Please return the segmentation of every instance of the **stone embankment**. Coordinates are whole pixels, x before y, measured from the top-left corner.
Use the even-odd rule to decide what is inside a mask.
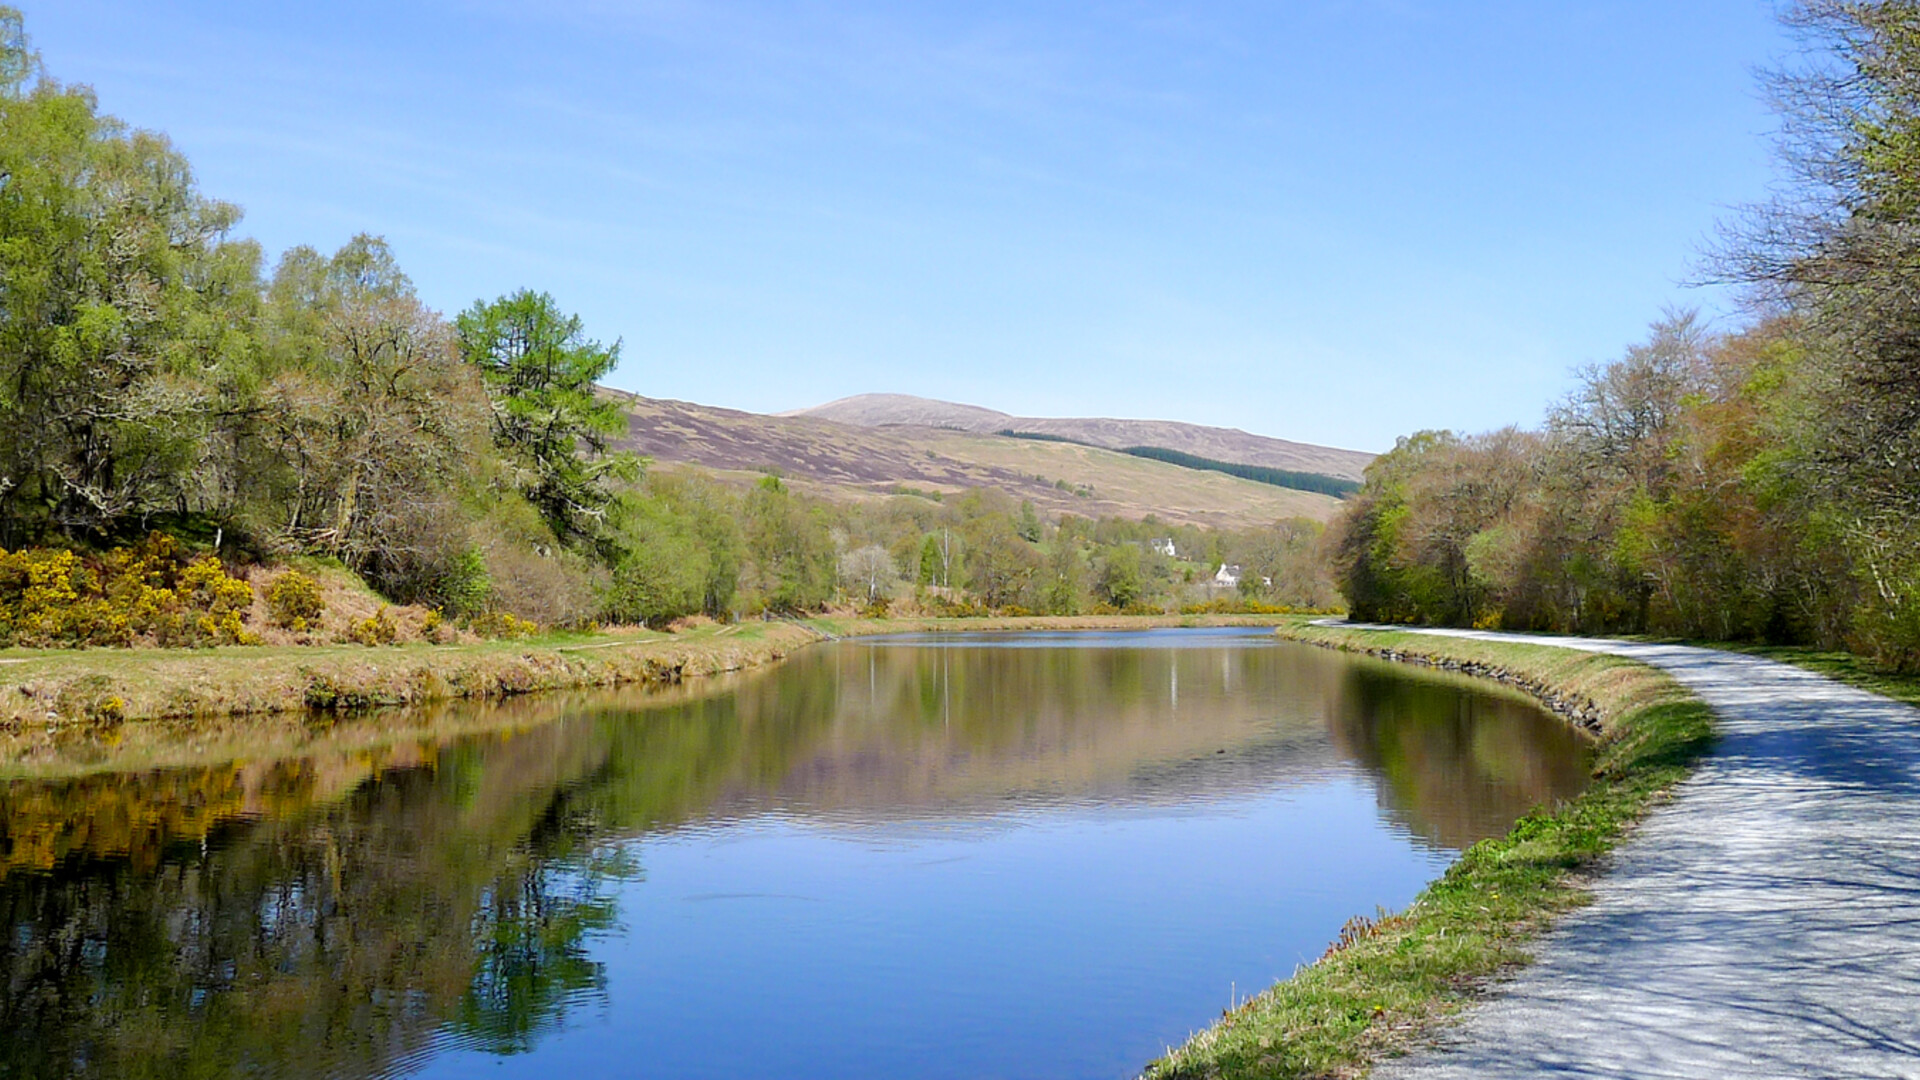
[[[1493,680],[1527,693],[1548,710],[1589,733],[1597,734],[1602,731],[1604,714],[1599,705],[1590,698],[1562,690],[1543,680],[1497,665],[1401,648],[1367,646],[1345,643],[1334,646],[1343,651]]]

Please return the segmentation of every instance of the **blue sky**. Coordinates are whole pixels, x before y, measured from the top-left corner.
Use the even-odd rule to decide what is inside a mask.
[[[1579,363],[1613,357],[1671,302],[1731,313],[1730,296],[1683,286],[1717,219],[1767,191],[1771,125],[1751,74],[1785,47],[1765,0],[1588,2],[999,3],[469,2],[280,4],[24,0],[28,29],[56,77],[94,85],[106,110],[174,137],[210,194],[240,203],[269,256],[302,242],[331,250],[358,230],[386,235],[426,300],[448,312],[523,285],[550,291],[600,338],[625,340],[617,387],[764,412],[870,391],[918,393],[1033,415],[1108,415],[1181,419],[1376,451],[1411,429],[1535,423]]]

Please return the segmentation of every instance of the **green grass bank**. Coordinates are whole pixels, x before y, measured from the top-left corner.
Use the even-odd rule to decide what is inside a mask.
[[[1518,821],[1506,836],[1476,844],[1402,912],[1352,919],[1323,957],[1237,1007],[1145,1070],[1155,1079],[1357,1077],[1378,1060],[1406,1052],[1478,998],[1502,971],[1527,962],[1529,945],[1561,914],[1588,901],[1585,885],[1623,835],[1682,777],[1711,741],[1709,710],[1662,672],[1622,658],[1535,645],[1433,637],[1410,633],[1313,626],[1301,618],[1284,621],[1278,632],[1289,639],[1493,678],[1526,689],[1569,720],[1596,731],[1601,743],[1592,785],[1579,798],[1558,807],[1543,807]]]

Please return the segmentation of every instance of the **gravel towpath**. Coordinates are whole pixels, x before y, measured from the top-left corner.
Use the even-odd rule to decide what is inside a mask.
[[[1595,902],[1566,918],[1543,942],[1536,959],[1429,1052],[1383,1065],[1372,1075],[1391,1080],[1536,1076],[1685,1078],[1774,1077],[1920,1077],[1920,711],[1782,663],[1712,650],[1586,639],[1435,630],[1444,635],[1530,642],[1628,656],[1668,671],[1714,709],[1722,736],[1700,768],[1616,852],[1613,868],[1595,887]]]

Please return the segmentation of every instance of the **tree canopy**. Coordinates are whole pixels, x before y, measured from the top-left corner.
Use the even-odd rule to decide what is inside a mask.
[[[631,480],[639,467],[632,455],[607,453],[607,436],[624,431],[627,419],[618,402],[601,396],[597,383],[618,364],[620,343],[605,346],[586,337],[580,317],[562,313],[551,295],[523,289],[488,303],[475,302],[455,323],[464,357],[481,372],[492,401],[494,443],[515,466],[518,489],[539,511],[556,536],[565,541],[585,541],[603,537],[615,480]]]

